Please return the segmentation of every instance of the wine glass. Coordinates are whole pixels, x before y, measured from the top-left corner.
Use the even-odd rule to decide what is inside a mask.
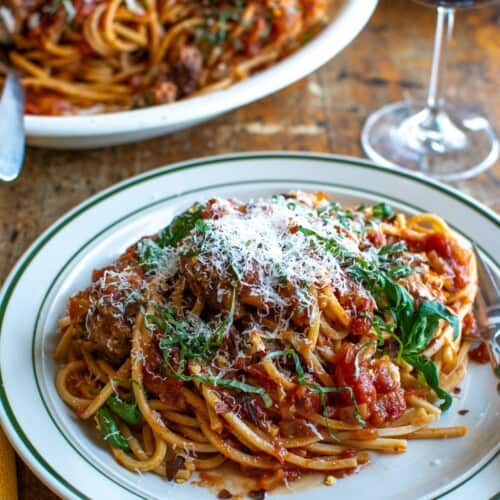
[[[452,181],[466,179],[476,175],[493,165],[499,156],[499,142],[487,118],[466,107],[453,106],[445,103],[443,96],[444,84],[444,72],[449,39],[453,29],[455,9],[497,3],[491,0],[414,0],[428,6],[437,7],[437,23],[433,59],[427,98],[425,103],[400,102],[387,105],[372,114],[365,123],[362,133],[362,145],[367,156],[382,165],[406,168],[416,170],[438,179]]]

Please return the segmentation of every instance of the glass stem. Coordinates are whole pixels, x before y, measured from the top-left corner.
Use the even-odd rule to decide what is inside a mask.
[[[443,99],[442,95],[444,86],[445,71],[447,55],[449,44],[449,40],[453,31],[454,17],[454,9],[442,7],[438,7],[437,12],[437,21],[433,57],[427,101],[427,107],[433,114],[437,114],[439,108],[442,103]]]

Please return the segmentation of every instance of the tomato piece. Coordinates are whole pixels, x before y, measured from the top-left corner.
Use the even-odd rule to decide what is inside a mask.
[[[94,50],[88,43],[84,41],[80,41],[80,42],[75,43],[75,47],[78,51],[78,52],[84,56],[88,56],[93,54]]]
[[[378,395],[377,402],[373,405],[371,414],[369,420],[372,425],[377,426],[381,426],[386,422],[395,420],[401,416],[406,409],[406,405],[403,389],[397,389],[397,390],[384,394]]]
[[[384,241],[384,236],[382,232],[377,230],[378,231],[370,231],[366,236],[369,241],[375,246],[378,247],[382,246],[382,245]]]
[[[455,287],[459,289],[464,288],[467,286],[468,282],[468,274],[467,269],[462,266],[456,266],[454,269],[455,275],[454,279],[454,283]]]
[[[359,366],[359,372],[357,378],[355,371],[355,359],[358,348],[354,344],[344,343],[337,356],[336,370],[335,375],[339,386],[350,386],[353,390],[357,404],[367,403],[369,406],[376,401],[376,391],[370,374],[364,361],[360,359]],[[352,404],[352,400],[346,399],[346,403]]]
[[[360,347],[351,343],[344,343],[337,354],[335,366],[335,381],[337,386],[348,386],[352,388],[358,406],[367,405],[366,420],[374,426],[380,426],[389,421],[397,419],[404,413],[406,406],[404,391],[401,387],[397,368],[387,356],[377,359],[370,359],[365,355],[356,356]],[[342,401],[347,405],[352,405],[346,390],[345,394],[341,393]],[[341,418],[345,414],[340,407],[336,412],[337,418]]]
[[[474,361],[483,364],[489,362],[489,356],[487,348],[485,344],[480,344],[469,352],[469,358]]]
[[[339,457],[343,459],[352,458],[353,458],[356,456],[357,452],[357,450],[353,449],[345,449],[340,452]]]
[[[397,382],[394,380],[392,371],[390,367],[392,363],[388,360],[382,359],[377,361],[375,365],[373,370],[374,376],[374,385],[378,393],[387,393],[392,391],[397,388]]]
[[[424,245],[425,251],[428,252],[435,250],[441,258],[449,259],[452,255],[452,249],[450,243],[444,234],[440,233],[432,233],[426,236]]]
[[[478,335],[479,330],[478,327],[476,320],[471,310],[464,316],[463,320],[462,327],[463,334],[468,335]]]
[[[359,335],[360,336],[368,334],[371,328],[371,320],[367,317],[357,317],[352,320],[350,324],[350,332],[355,335]]]

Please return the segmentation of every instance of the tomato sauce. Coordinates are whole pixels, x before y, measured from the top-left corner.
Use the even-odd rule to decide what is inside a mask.
[[[489,357],[487,346],[484,344],[480,344],[469,352],[469,358],[475,362],[483,364],[489,362],[490,358]]]
[[[350,343],[344,343],[338,353],[335,371],[336,386],[348,386],[352,388],[358,405],[365,404],[367,409],[366,421],[375,426],[379,426],[399,418],[407,408],[404,396],[404,391],[397,380],[393,377],[391,369],[392,364],[388,358],[384,357],[373,360],[362,354],[358,356],[358,367],[356,371],[356,358],[359,347]],[[345,406],[354,404],[349,398],[347,390],[342,395]]]
[[[468,260],[469,256],[468,252],[455,242],[442,233],[430,233],[421,241],[408,241],[408,246],[411,251],[423,251],[427,253],[435,252],[450,268],[453,273],[453,280],[454,288],[458,290],[465,287],[468,282]]]

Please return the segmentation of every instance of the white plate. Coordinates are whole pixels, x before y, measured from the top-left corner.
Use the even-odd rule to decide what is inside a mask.
[[[137,110],[88,116],[75,116],[51,117],[26,115],[25,123],[28,143],[33,146],[67,149],[89,148],[121,144],[158,136],[189,127],[271,94],[302,78],[320,67],[342,50],[353,40],[369,20],[377,4],[377,0],[334,0],[334,17],[321,34],[294,54],[266,70],[236,84],[225,90],[183,100],[167,105],[149,107]]]
[[[89,284],[91,270],[109,263],[140,236],[153,233],[168,223],[173,216],[196,200],[204,200],[215,195],[249,198],[293,189],[326,190],[343,203],[386,201],[396,208],[409,212],[430,211],[438,213],[490,256],[497,256],[499,220],[494,214],[472,200],[442,185],[408,173],[377,167],[370,163],[342,157],[273,153],[208,158],[160,169],[126,181],[99,194],[77,207],[47,230],[22,257],[8,278],[0,296],[0,417],[6,431],[18,452],[42,480],[65,498],[156,498],[197,499],[214,498],[210,491],[190,485],[174,485],[152,474],[134,474],[118,466],[106,450],[59,399],[54,388],[55,365],[52,360],[57,322],[70,295]],[[467,424],[471,429],[466,438],[446,441],[412,441],[406,454],[399,456],[373,456],[373,463],[359,474],[338,481],[333,489],[321,486],[295,494],[273,494],[272,498],[327,500],[333,493],[340,498],[357,498],[360,491],[370,492],[369,499],[417,498],[444,495],[463,484],[468,487],[470,478],[483,468],[490,471],[498,451],[500,400],[496,393],[496,383],[488,366],[472,365],[459,396],[439,424],[446,425]],[[475,498],[487,498],[499,490],[498,475],[488,473],[475,491],[484,493]],[[464,408],[470,411],[461,417],[457,411]],[[498,270],[498,264],[490,257],[491,264]]]

